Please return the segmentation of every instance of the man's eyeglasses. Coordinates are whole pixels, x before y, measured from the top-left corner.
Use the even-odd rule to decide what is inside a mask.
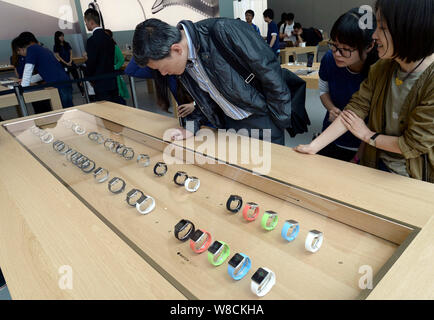
[[[358,49],[351,50],[353,49],[349,49],[341,48],[337,47],[334,43],[330,42],[329,41],[328,45],[330,49],[331,49],[333,53],[336,53],[337,51],[345,58],[350,58],[352,53],[353,52],[357,50]]]

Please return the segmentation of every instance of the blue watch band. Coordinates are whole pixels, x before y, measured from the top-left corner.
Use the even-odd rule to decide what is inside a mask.
[[[298,236],[299,230],[299,224],[297,221],[291,220],[287,220],[284,225],[281,232],[282,237],[286,240],[290,242],[292,242]],[[293,230],[288,236],[288,231],[292,228],[293,228]]]
[[[230,264],[228,264],[228,274],[235,280],[240,280],[248,273],[251,268],[251,262],[250,258],[246,255],[242,253],[240,253],[238,254],[244,258],[244,260],[243,265],[242,265],[237,273],[235,273],[235,267],[234,267]]]

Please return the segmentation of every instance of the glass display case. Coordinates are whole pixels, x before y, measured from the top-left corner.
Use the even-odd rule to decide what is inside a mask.
[[[146,126],[141,132],[83,111],[75,109],[5,124],[5,128],[36,159],[120,237],[185,296],[192,299],[257,299],[251,290],[251,278],[260,267],[274,272],[276,284],[264,298],[269,299],[353,299],[364,298],[392,265],[417,233],[418,229],[400,222],[390,220],[382,216],[295,186],[282,179],[253,173],[250,169],[223,161],[212,163],[210,156],[168,142],[146,133]],[[202,234],[207,234],[212,240],[204,238],[210,244],[217,240],[227,244],[231,251],[225,262],[217,266],[209,262],[207,250],[193,250],[193,246],[201,246]],[[235,280],[228,273],[228,267],[236,267],[236,263],[228,264],[229,260],[248,256],[252,267],[243,279]],[[183,219],[193,222],[195,229],[204,231],[183,242],[175,237],[175,225]],[[238,196],[234,206],[226,207],[232,194]],[[192,184],[185,187],[183,178],[194,177]],[[56,196],[56,190],[46,190],[48,199]],[[195,159],[187,164],[183,159]],[[317,242],[320,233],[322,243]]]

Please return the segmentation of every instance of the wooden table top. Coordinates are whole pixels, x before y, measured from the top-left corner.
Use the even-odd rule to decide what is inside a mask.
[[[88,198],[93,207],[105,206],[107,210],[98,210],[111,224],[111,228],[127,238],[126,243],[133,243],[155,263],[154,267],[165,284],[166,279],[187,297],[210,298],[229,298],[236,293],[241,298],[250,297],[247,289],[249,280],[245,279],[238,286],[230,282],[224,267],[210,268],[205,257],[194,255],[188,248],[188,244],[180,244],[167,238],[167,250],[154,250],[156,238],[166,239],[167,235],[158,231],[186,214],[202,227],[207,228],[221,240],[227,240],[234,250],[246,249],[254,258],[255,264],[272,265],[278,273],[279,282],[267,298],[281,299],[303,297],[303,284],[286,272],[287,264],[274,261],[288,249],[280,248],[282,244],[270,246],[279,237],[275,232],[259,237],[258,224],[244,224],[235,217],[211,206],[214,201],[221,201],[222,194],[236,192],[245,194],[248,200],[257,199],[268,208],[276,208],[286,219],[284,207],[290,205],[290,216],[300,216],[301,221],[322,228],[327,234],[327,245],[316,255],[303,258],[297,250],[300,244],[292,246],[292,268],[310,270],[310,281],[303,272],[297,275],[310,287],[327,288],[326,296],[354,298],[357,292],[353,282],[358,280],[357,267],[368,260],[376,272],[381,273],[379,269],[386,259],[389,265],[383,277],[367,298],[378,299],[396,298],[433,299],[432,281],[434,258],[431,241],[427,240],[433,229],[434,187],[430,184],[319,156],[301,155],[286,147],[271,144],[272,158],[271,169],[259,189],[246,187],[254,178],[242,172],[239,178],[244,184],[224,184],[226,172],[220,166],[184,167],[188,172],[200,176],[204,185],[197,194],[189,195],[168,182],[155,184],[148,192],[157,195],[161,204],[155,215],[140,220],[117,211],[115,197],[105,204],[97,199],[104,196],[103,190],[98,191],[67,168],[62,169],[62,163],[55,164],[52,153],[42,145],[33,143],[32,136],[21,134],[20,139],[27,141],[37,156],[45,162],[53,164],[52,170],[59,173],[77,193],[87,194],[95,189],[95,199]],[[0,185],[0,198],[9,210],[2,211],[2,220],[17,221],[0,228],[0,237],[5,244],[0,249],[0,259],[7,281],[11,280],[11,294],[34,290],[44,291],[46,297],[56,290],[49,280],[54,264],[50,261],[66,261],[85,273],[82,263],[88,255],[96,257],[102,255],[121,254],[140,264],[128,248],[117,241],[116,250],[108,250],[105,243],[112,243],[109,228],[94,216],[84,205],[2,129],[0,141],[7,150],[0,157],[0,174],[5,178]],[[166,129],[177,126],[176,119],[105,102],[83,106],[79,109],[138,131],[144,131],[154,137],[162,137]],[[383,227],[381,220],[386,221],[391,234],[383,234],[390,242],[373,235],[386,232],[369,223],[362,225],[362,220],[351,211],[345,216],[339,216],[337,207],[330,212],[332,219],[310,213],[301,207],[316,207],[321,213],[320,202],[331,199],[368,212],[366,219],[373,219]],[[128,183],[150,185],[155,178],[151,172],[137,176],[134,164],[118,166],[124,161],[102,151],[101,157],[95,154],[95,161],[104,162],[116,173],[128,177]],[[320,195],[316,203],[309,203],[301,196],[298,209],[284,200],[279,181],[286,184],[282,190],[293,192],[290,185]],[[23,259],[35,259],[35,247],[43,258],[30,276],[32,281],[20,281],[21,272],[30,273]],[[340,276],[332,262],[339,256],[344,257],[344,268],[348,263],[355,268],[354,273]],[[357,252],[347,258],[341,237],[350,242],[356,241],[358,249],[365,253],[359,257]],[[105,127],[83,118],[88,127],[110,135],[106,128],[117,131],[116,126],[107,122]],[[91,154],[96,147],[73,136],[70,142]],[[104,260],[106,270],[116,270],[124,262],[114,257]],[[215,292],[210,291],[188,280],[193,276],[206,279]],[[201,142],[190,140],[175,144],[200,151]],[[104,233],[104,241],[94,237],[90,227],[96,225]],[[238,141],[229,141],[227,148],[236,150],[239,156],[243,154]],[[399,238],[399,233],[406,234],[407,227],[421,232],[413,232],[414,239]],[[28,186],[30,198],[16,192],[24,182]],[[404,253],[394,260],[389,256],[398,250],[393,242],[400,244]],[[43,202],[42,189],[47,194],[56,191],[57,197]],[[151,233],[145,233],[144,226],[154,224],[158,216],[159,223]],[[123,274],[123,279],[130,287],[132,274]],[[94,271],[92,264],[86,272],[86,278],[90,279]],[[123,138],[139,150],[141,143]],[[143,281],[148,285],[159,286],[143,275]],[[12,234],[19,234],[22,240],[11,242]],[[17,247],[25,248],[25,255],[16,255]],[[51,221],[53,208],[59,208],[55,220]],[[25,224],[31,232],[25,233],[18,227]],[[400,282],[400,276],[411,270],[404,282]],[[254,163],[242,165],[248,170],[255,168]],[[17,173],[17,163],[23,163],[24,169]],[[80,292],[72,298],[91,297]],[[207,194],[208,184],[213,185],[213,194]],[[248,243],[254,243],[262,250],[250,248]],[[52,233],[48,231],[59,226],[61,231]],[[156,153],[151,158],[156,161],[162,154]],[[31,245],[28,239],[34,239],[39,246]],[[103,280],[109,272],[100,274],[98,279]],[[292,292],[287,280],[298,289]],[[275,200],[265,193],[272,191]],[[178,202],[165,200],[165,195],[173,199]],[[177,251],[182,253],[174,256],[169,253]],[[13,159],[3,155],[13,153]],[[96,297],[100,287],[92,292]],[[217,159],[231,161],[218,155]],[[68,254],[61,248],[70,248]],[[331,220],[343,221],[342,225]],[[55,244],[59,236],[61,244]],[[84,240],[88,247],[81,246]],[[121,139],[117,133],[113,138]],[[361,230],[355,231],[356,224]],[[40,179],[35,180],[35,172]]]

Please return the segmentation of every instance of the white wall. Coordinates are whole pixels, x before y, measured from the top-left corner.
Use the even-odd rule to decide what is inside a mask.
[[[253,23],[259,27],[262,36],[266,36],[267,32],[267,25],[263,18],[263,13],[267,7],[267,0],[243,0],[239,1],[233,1],[234,11],[234,18],[239,18],[245,22],[245,12],[249,9],[254,11],[255,15],[254,20],[253,18]]]

